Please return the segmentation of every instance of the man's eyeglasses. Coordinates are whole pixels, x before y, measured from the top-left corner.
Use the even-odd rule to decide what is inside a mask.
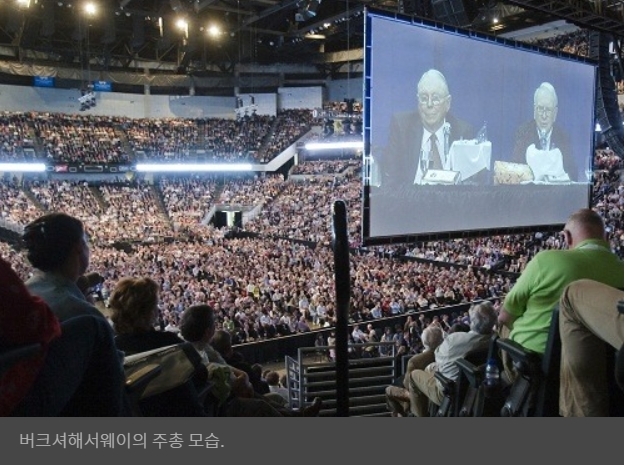
[[[438,106],[440,105],[447,100],[448,96],[442,97],[441,97],[437,95],[431,96],[422,94],[422,95],[418,94],[417,96],[419,104],[427,106],[429,103],[433,106]]]
[[[552,107],[536,106],[535,107],[535,111],[540,114],[543,114],[549,116],[553,114],[555,110],[556,109]]]

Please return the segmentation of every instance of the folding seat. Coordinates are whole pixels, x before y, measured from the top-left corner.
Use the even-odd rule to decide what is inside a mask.
[[[436,370],[435,377],[443,387],[443,393],[444,397],[439,407],[433,402],[429,402],[429,408],[430,416],[445,417],[449,417],[458,416],[461,403],[465,397],[468,385],[462,378],[462,372],[460,371],[456,381],[448,378]],[[473,365],[481,365],[485,363],[489,354],[489,344],[483,347],[475,349],[468,352],[459,360],[457,360],[457,365],[460,360],[464,360]]]
[[[558,416],[559,381],[560,371],[561,344],[559,330],[559,308],[552,310],[552,316],[545,351],[543,355],[526,349],[518,343],[506,338],[501,338],[497,340],[496,344],[511,360],[517,375],[514,381],[508,388],[507,396],[501,411],[501,416],[540,416]]]
[[[215,400],[211,393],[211,385],[208,379],[208,373],[192,343],[184,342],[179,344],[125,357],[125,370],[127,382],[127,391],[130,395],[133,414],[139,416],[174,417],[216,416],[217,412]]]

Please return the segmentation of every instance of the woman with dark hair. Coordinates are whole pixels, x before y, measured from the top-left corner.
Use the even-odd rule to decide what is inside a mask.
[[[118,281],[109,299],[109,306],[112,311],[111,318],[116,335],[115,340],[117,347],[129,355],[183,342],[176,333],[154,329],[158,324],[158,298],[159,288],[157,283],[150,278],[137,278],[127,277]]]
[[[44,215],[33,221],[25,227],[22,239],[27,252],[27,258],[36,270],[34,274],[25,284],[31,293],[40,297],[48,304],[53,312],[61,322],[74,316],[83,315],[91,315],[104,318],[103,314],[87,300],[77,283],[80,277],[84,275],[89,265],[90,252],[84,228],[81,221],[69,215],[57,212]]]
[[[42,349],[35,358],[23,361],[22,365],[0,380],[0,412],[17,416],[116,416],[130,414],[124,392],[124,377],[121,354],[116,350],[111,327],[100,311],[89,303],[77,285],[78,278],[84,274],[89,264],[89,252],[82,223],[77,219],[62,213],[52,213],[41,217],[26,226],[23,237],[28,259],[37,270],[36,274],[24,285],[6,262],[0,261],[0,341],[4,344],[42,343]]]

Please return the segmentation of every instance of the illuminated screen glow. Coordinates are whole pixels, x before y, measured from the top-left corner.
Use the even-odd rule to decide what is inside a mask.
[[[523,47],[519,44],[443,29],[368,10],[365,30],[363,244],[410,242],[412,240],[438,237],[461,237],[498,231],[500,233],[540,226],[555,229],[577,208],[589,207],[594,140],[595,66],[581,59],[563,58]],[[475,161],[484,160],[485,169],[460,183],[449,166],[446,172],[428,173],[439,183],[420,183],[418,160],[426,154],[428,137],[419,119],[435,119],[434,111],[449,106],[440,136],[447,140],[445,149],[442,141],[439,151],[448,151],[454,141],[458,156]],[[569,182],[555,176],[541,177],[537,157],[544,157],[537,145],[522,137],[525,128],[532,127],[528,134],[537,134],[535,115],[555,116],[550,141],[546,142],[545,157],[539,163],[562,163],[568,169]],[[422,103],[418,101],[417,83],[427,70],[435,69],[444,75],[449,93],[435,86],[421,90]],[[556,90],[558,104],[555,110],[539,100],[538,105],[533,104],[536,89],[546,81]],[[486,124],[485,140],[478,138],[479,129]],[[523,152],[523,163],[513,154]],[[497,164],[499,176],[494,179]]]

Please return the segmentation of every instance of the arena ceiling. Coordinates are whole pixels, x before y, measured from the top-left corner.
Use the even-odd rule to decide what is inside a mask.
[[[533,29],[558,20],[569,25],[599,30],[623,38],[623,1],[577,0],[536,0],[497,2],[493,0],[94,0],[98,11],[90,17],[84,11],[85,0],[0,0],[0,61],[52,66],[83,66],[86,62],[95,69],[162,72],[188,74],[233,73],[237,64],[315,64],[321,76],[333,75],[345,62],[361,60],[363,40],[363,7],[419,17],[488,34],[515,37],[515,31]],[[183,17],[187,22],[187,27],[177,27],[177,21]],[[208,35],[214,26],[218,32]]]

